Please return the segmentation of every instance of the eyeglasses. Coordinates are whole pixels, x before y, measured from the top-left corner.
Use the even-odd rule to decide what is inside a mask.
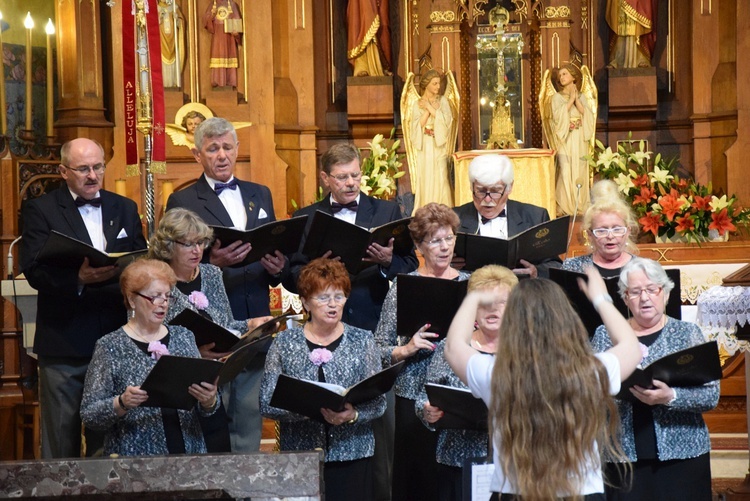
[[[436,248],[440,246],[444,243],[450,246],[455,240],[455,235],[451,235],[441,238],[432,239],[427,241],[423,240],[427,245],[428,247],[432,248]]]
[[[327,295],[322,295],[311,298],[320,304],[329,304],[332,299],[336,304],[340,304],[344,303],[348,298],[343,294]]]
[[[91,166],[72,167],[62,164],[67,169],[73,171],[80,175],[84,176],[88,175],[92,170],[96,175],[104,173],[106,166],[102,163]]]
[[[334,175],[328,174],[330,178],[331,177],[337,181],[342,183],[347,181],[350,177],[355,181],[356,181],[360,180],[362,176],[362,172],[361,171],[354,174],[344,174]]]
[[[143,294],[139,292],[135,292],[135,294],[143,298],[148,300],[150,302],[155,306],[162,306],[167,303],[171,303],[174,301],[174,297],[169,294],[163,297],[161,296],[148,296]]]
[[[627,297],[632,300],[641,298],[643,292],[645,292],[649,297],[653,297],[659,294],[664,288],[660,286],[652,285],[642,289],[630,289],[626,291]]]
[[[619,227],[607,228],[596,228],[591,230],[592,234],[597,238],[603,238],[608,237],[611,235],[617,237],[621,237],[627,234],[628,229],[627,227],[617,226]]]
[[[175,240],[171,240],[175,243],[187,249],[191,249],[197,246],[201,249],[205,249],[209,245],[210,241],[207,239],[202,239],[202,240],[191,242],[183,242]]]
[[[489,196],[492,200],[497,200],[501,199],[504,195],[506,189],[502,189],[502,191],[497,191],[500,189],[494,188],[482,188],[472,190],[473,196],[479,200],[481,200]]]

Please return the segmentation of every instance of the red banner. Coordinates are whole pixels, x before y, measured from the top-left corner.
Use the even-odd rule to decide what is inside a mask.
[[[159,28],[158,9],[155,0],[145,0],[154,4],[146,16],[147,20],[148,44],[149,50],[153,116],[152,125],[153,147],[151,169],[152,173],[166,173],[165,135],[165,113],[164,92],[162,72],[161,47],[161,41]]]
[[[136,48],[135,39],[135,17],[131,2],[122,1],[122,30],[123,42],[122,46],[123,56],[124,112],[125,124],[126,171],[128,175],[138,175],[138,150],[136,134],[137,114],[136,76],[135,53]]]

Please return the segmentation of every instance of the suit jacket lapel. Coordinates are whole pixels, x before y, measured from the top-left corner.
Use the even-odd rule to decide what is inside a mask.
[[[255,190],[251,190],[251,184],[240,182],[238,186],[242,195],[244,209],[247,217],[246,230],[254,228],[257,224],[259,211],[261,210],[260,201]]]
[[[119,200],[108,192],[101,190],[100,195],[102,199],[102,223],[106,246],[107,251],[113,248],[120,231],[122,230],[120,216]]]
[[[469,214],[463,218],[462,217],[461,224],[459,230],[461,232],[469,234],[478,234],[478,213],[476,209],[473,204],[469,208]]]
[[[198,198],[203,201],[205,209],[215,217],[219,221],[220,225],[227,227],[233,227],[234,224],[224,206],[216,194],[211,188],[206,180],[204,175],[202,175],[196,182],[196,190]],[[211,224],[209,221],[207,224]]]
[[[367,229],[371,229],[374,216],[374,204],[371,198],[362,193],[360,196],[359,203],[357,209],[357,215],[355,221],[356,225]],[[330,202],[329,207],[330,209]]]
[[[508,230],[508,236],[509,238],[521,232],[522,228],[523,220],[522,216],[519,211],[517,206],[509,200],[506,205],[506,209]]]
[[[93,245],[82,217],[71,195],[67,185],[63,185],[57,192],[57,199],[63,216],[68,223],[76,239],[84,242],[90,245]]]

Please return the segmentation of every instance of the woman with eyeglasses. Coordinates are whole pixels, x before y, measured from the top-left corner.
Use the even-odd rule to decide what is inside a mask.
[[[164,322],[171,299],[171,291],[176,281],[175,274],[166,263],[144,258],[126,267],[120,276],[120,286],[129,314],[129,321],[120,328],[98,340],[86,376],[80,415],[85,426],[105,432],[104,455],[115,454],[127,456],[206,453],[206,447],[200,427],[198,415],[209,416],[218,409],[217,387],[211,381],[192,385],[187,391],[198,401],[192,410],[182,410],[141,406],[148,398],[148,394],[139,387],[162,355],[173,355],[187,357],[200,357],[192,332],[180,326],[166,326]]]
[[[430,325],[426,324],[410,337],[398,337],[397,332],[397,313],[398,279],[396,279],[385,298],[379,323],[375,333],[375,340],[381,352],[382,364],[386,366],[405,360],[405,365],[393,386],[396,397],[395,412],[395,433],[392,490],[392,500],[437,499],[437,488],[436,435],[425,427],[415,413],[415,404],[425,383],[426,373],[436,346],[434,341],[440,335],[430,331]],[[423,260],[419,268],[408,274],[458,281],[468,280],[470,274],[451,267],[459,218],[452,209],[442,204],[430,203],[416,210],[409,228],[412,239]],[[415,296],[414,301],[421,300]]]
[[[244,320],[235,320],[224,285],[222,270],[214,265],[202,262],[204,251],[210,244],[213,238],[213,230],[195,213],[185,208],[172,208],[162,217],[156,230],[149,242],[149,257],[166,262],[175,273],[177,281],[171,292],[174,299],[170,305],[164,320],[166,324],[184,310],[191,309],[236,334],[240,335],[272,317],[267,316]],[[222,406],[219,411],[209,419],[201,419],[204,430],[209,452],[230,452],[231,428],[226,413],[226,409]],[[203,358],[218,359],[228,354],[213,351],[213,343],[198,347]],[[257,398],[257,394],[240,395],[230,390],[224,398],[227,406],[235,405],[238,398]],[[233,383],[239,387],[249,376],[243,371]]]
[[[670,387],[660,380],[652,380],[652,389],[636,386],[630,389],[634,402],[617,399],[621,424],[621,440],[623,449],[633,466],[632,490],[617,474],[614,463],[607,464],[608,479],[616,485],[607,489],[607,498],[613,500],[675,499],[686,500],[711,500],[710,446],[709,433],[701,414],[717,406],[719,395],[719,381],[693,387]],[[619,291],[631,313],[630,324],[639,339],[644,356],[641,366],[645,366],[667,355],[706,342],[698,325],[667,317],[664,311],[668,297],[674,285],[660,265],[653,260],[635,257],[623,267],[619,281]],[[612,346],[607,328],[600,325],[591,341],[595,352],[604,352]]]
[[[595,183],[591,190],[592,203],[586,211],[583,219],[582,228],[587,237],[587,241],[593,252],[589,254],[566,259],[563,263],[562,269],[583,273],[585,269],[593,264],[604,278],[618,276],[623,266],[631,260],[638,250],[632,236],[638,233],[639,226],[635,216],[629,206],[621,196],[616,184],[610,180],[602,180]]]
[[[264,375],[261,384],[260,402],[262,415],[280,422],[279,446],[281,451],[311,450],[320,449],[325,452],[324,475],[326,500],[373,500],[373,456],[375,446],[372,421],[382,415],[385,409],[385,396],[381,395],[355,407],[348,403],[343,411],[321,408],[322,422],[269,405],[279,376],[283,374],[300,379],[336,384],[348,388],[380,371],[381,365],[371,332],[342,323],[343,308],[351,289],[349,274],[341,262],[320,257],[311,261],[300,271],[297,286],[302,303],[310,318],[303,326],[292,328],[278,334],[267,355]]]

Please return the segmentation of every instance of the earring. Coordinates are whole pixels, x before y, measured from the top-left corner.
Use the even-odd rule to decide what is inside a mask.
[[[128,318],[129,320],[134,319],[135,315],[135,309],[133,308],[128,310]]]

